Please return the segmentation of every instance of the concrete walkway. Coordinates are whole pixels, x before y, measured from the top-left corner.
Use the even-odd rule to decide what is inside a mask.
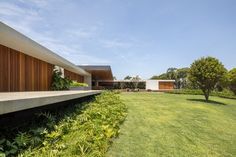
[[[0,93],[0,115],[4,114],[23,110],[42,106],[46,105],[75,99],[93,95],[101,93],[101,91],[95,90],[89,90],[87,91],[49,91],[29,92],[8,92]]]

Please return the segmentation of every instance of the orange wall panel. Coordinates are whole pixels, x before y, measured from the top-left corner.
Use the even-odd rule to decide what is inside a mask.
[[[25,91],[47,91],[51,89],[51,84],[54,66],[54,65],[25,54],[21,52],[15,50],[2,45],[0,45],[0,92],[4,92]],[[69,79],[78,81],[79,82],[84,82],[84,77],[75,73],[69,71],[65,69],[65,77],[69,78]]]
[[[50,90],[51,84],[52,76],[54,65],[48,63],[33,57],[26,55],[25,54],[7,47],[2,45],[0,45],[0,92],[26,91],[43,91]]]
[[[174,89],[174,83],[172,82],[159,82],[159,90],[166,89]]]

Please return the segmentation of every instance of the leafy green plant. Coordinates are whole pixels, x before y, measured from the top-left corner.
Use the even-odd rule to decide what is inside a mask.
[[[80,83],[76,81],[72,81],[70,84],[70,87],[88,87],[88,84],[84,83]]]
[[[17,153],[18,149],[16,142],[12,141],[14,142],[12,142],[6,139],[2,139],[1,141],[2,145],[1,143],[2,147],[1,145],[2,149],[2,152],[0,152],[1,153],[5,155],[6,156],[12,156]]]
[[[127,113],[127,109],[123,102],[120,100],[119,95],[114,92],[105,92],[95,98],[91,103],[86,102],[74,105],[59,111],[51,112],[40,112],[31,123],[28,130],[25,127],[12,129],[16,134],[6,131],[10,128],[4,130],[3,132],[1,127],[0,144],[0,156],[32,156],[72,156],[97,156],[95,157],[103,156],[108,149],[112,142],[112,139],[118,136],[120,124],[124,121]]]
[[[118,136],[119,132],[119,126],[125,119],[127,112],[127,108],[120,99],[118,95],[111,92],[105,92],[100,95],[96,97],[94,101],[88,104],[82,106],[76,106],[75,113],[72,117],[68,117],[62,120],[59,124],[54,126],[55,129],[51,132],[47,134],[45,139],[43,142],[43,147],[31,150],[27,150],[24,154],[32,154],[29,156],[74,156],[104,156],[109,147],[112,142],[112,139]],[[72,139],[78,142],[71,142]],[[80,114],[76,113],[79,112]]]
[[[71,80],[67,78],[64,78],[63,79],[62,74],[59,70],[55,69],[54,69],[52,77],[52,84],[51,86],[52,90],[68,90],[70,87],[71,82],[72,82]]]
[[[4,138],[0,140],[0,157],[5,157],[6,156],[4,152],[4,144],[6,140],[5,138]]]
[[[27,132],[21,133],[23,132],[19,132],[14,140],[16,144],[20,147],[25,147],[30,144],[31,136],[26,133]]]

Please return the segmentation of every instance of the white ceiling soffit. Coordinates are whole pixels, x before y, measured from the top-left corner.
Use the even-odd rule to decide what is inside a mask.
[[[85,76],[90,76],[90,74],[83,69],[78,67],[72,63],[53,52],[45,47],[41,45],[29,38],[10,27],[5,24],[1,22],[0,23],[0,44],[16,50],[28,55],[39,59],[52,64],[57,65],[72,72]]]

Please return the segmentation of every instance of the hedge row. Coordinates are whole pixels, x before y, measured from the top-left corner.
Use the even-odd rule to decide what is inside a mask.
[[[176,94],[180,94],[195,95],[203,95],[203,92],[199,89],[177,89],[172,91],[168,91],[165,93]],[[236,95],[232,94],[234,93],[228,90],[223,90],[222,92],[216,91],[211,92],[211,94],[209,95],[213,96],[217,96],[225,98],[234,99],[236,99]]]

